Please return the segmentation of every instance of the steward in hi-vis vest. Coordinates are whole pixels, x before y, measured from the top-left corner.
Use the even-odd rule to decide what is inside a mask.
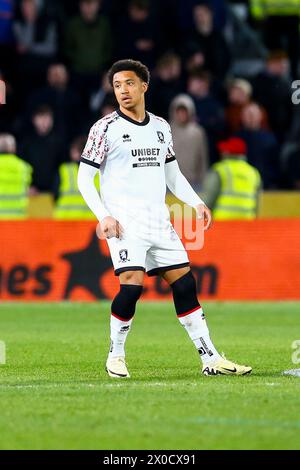
[[[262,19],[268,16],[299,16],[300,12],[300,0],[250,0],[250,9],[252,16],[256,19]]]
[[[214,220],[250,220],[256,218],[258,209],[258,198],[261,185],[261,179],[258,170],[248,163],[245,156],[246,150],[246,146],[243,140],[239,138],[231,138],[226,141],[220,142],[218,146],[222,160],[212,166],[204,182],[204,193],[202,197],[208,207],[212,208]]]
[[[87,205],[78,189],[77,181],[79,162],[85,143],[87,137],[78,137],[71,143],[70,152],[71,161],[61,164],[59,168],[59,194],[54,213],[54,218],[62,220],[95,220],[95,217]],[[99,190],[99,175],[96,175],[96,184]]]
[[[300,51],[299,42],[299,28],[300,6],[300,0],[250,0],[249,5],[250,13],[254,21],[258,23],[257,28],[261,29],[262,37],[264,44],[269,51],[286,51],[290,62],[290,71],[292,79],[298,79],[298,67]]]
[[[0,134],[0,220],[26,219],[29,199],[28,193],[31,180],[32,169],[30,165],[15,155],[16,149],[16,143],[14,137],[9,134]]]

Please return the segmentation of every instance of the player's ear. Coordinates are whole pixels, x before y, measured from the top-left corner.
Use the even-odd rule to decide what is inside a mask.
[[[146,92],[148,89],[148,84],[145,82],[142,83],[144,93],[146,93]]]

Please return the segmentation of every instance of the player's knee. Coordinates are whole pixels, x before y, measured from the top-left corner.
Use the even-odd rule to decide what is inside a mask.
[[[120,283],[122,285],[126,284],[137,285],[143,285],[144,273],[143,271],[125,271],[119,275]]]
[[[121,284],[119,293],[117,294],[112,303],[111,309],[114,314],[125,320],[129,320],[133,317],[135,312],[136,304],[142,293],[143,286],[139,285],[125,284]]]
[[[171,285],[173,296],[175,306],[177,315],[181,315],[195,308],[200,307],[197,297],[196,283],[193,275],[191,271],[190,271],[184,275],[173,283]]]
[[[132,302],[137,302],[141,295],[143,290],[143,286],[142,285],[128,284],[121,284],[120,287],[120,291],[126,298]]]
[[[179,295],[186,295],[186,293],[189,293],[196,292],[196,284],[195,279],[191,271],[189,271],[170,285],[173,291],[174,292]]]

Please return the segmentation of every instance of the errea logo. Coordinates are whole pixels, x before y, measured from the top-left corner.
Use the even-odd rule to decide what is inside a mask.
[[[4,81],[0,80],[0,105],[2,105],[6,104],[6,86]]]
[[[131,142],[131,140],[130,135],[126,134],[124,134],[123,137],[123,142]]]

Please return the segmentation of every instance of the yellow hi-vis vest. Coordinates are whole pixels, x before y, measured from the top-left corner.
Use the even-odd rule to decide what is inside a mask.
[[[62,220],[88,220],[95,220],[95,216],[89,208],[81,195],[77,184],[77,180],[79,165],[75,162],[70,162],[60,165],[59,170],[60,182],[59,191],[59,195],[54,212],[54,218]],[[95,179],[97,189],[99,189],[99,174],[97,174]]]
[[[250,220],[256,218],[256,209],[258,192],[260,187],[261,179],[258,171],[244,160],[232,158],[224,160],[213,165],[212,169],[218,173],[221,181],[221,191],[213,211],[214,220],[246,219]]]
[[[268,16],[277,16],[300,15],[300,0],[251,0],[250,6],[250,10],[253,17],[259,20],[263,19]]]
[[[15,155],[11,154],[0,154],[0,219],[23,219],[27,217],[28,201],[29,203],[28,191],[31,181],[31,177],[32,169],[30,165],[19,158]]]

